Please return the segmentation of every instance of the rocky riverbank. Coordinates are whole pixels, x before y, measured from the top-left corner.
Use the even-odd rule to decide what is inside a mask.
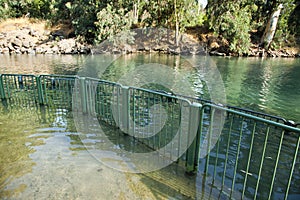
[[[240,56],[230,52],[228,42],[224,39],[215,37],[209,34],[182,34],[179,39],[177,44],[175,44],[175,32],[167,29],[137,29],[126,35],[123,34],[94,46],[84,43],[74,37],[70,37],[70,28],[60,29],[48,29],[42,26],[40,22],[35,24],[26,19],[21,19],[25,21],[10,22],[4,25],[0,23],[0,54],[74,54],[121,53],[154,52],[174,54],[207,54],[215,56]],[[258,46],[253,44],[248,55],[243,56],[268,57],[300,57],[300,53],[299,48],[284,48],[280,50],[270,50],[266,51]]]
[[[73,38],[65,39],[64,36],[57,33],[56,32],[52,33],[49,31],[40,32],[36,30],[29,28],[22,28],[22,29],[5,32],[0,33],[0,53],[3,54],[85,54],[90,53],[90,46],[86,44],[80,42]]]

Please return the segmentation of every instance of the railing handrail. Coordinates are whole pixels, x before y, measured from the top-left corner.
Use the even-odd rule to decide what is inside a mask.
[[[251,115],[247,113],[241,112],[234,110],[221,106],[214,104],[203,104],[201,109],[205,109],[205,107],[213,107],[219,109],[217,110],[222,110],[228,112],[236,114],[240,116],[246,117],[247,118],[256,120],[261,122],[266,123],[270,125],[274,125],[274,126],[282,128],[289,131],[299,133],[300,135],[300,129],[292,126],[289,126],[285,124],[280,123],[270,120],[259,117],[252,115]]]
[[[266,117],[272,118],[278,120],[276,121],[280,121],[280,120],[284,123],[288,123],[289,121],[282,117],[277,116],[261,112],[252,110],[251,109],[243,108],[235,106],[234,106],[227,104],[223,104],[221,105],[213,102],[213,101],[205,99],[195,97],[185,96],[187,95],[175,94],[171,94],[175,96],[180,96],[184,98],[192,99],[196,101],[201,101],[208,104],[216,105],[229,108],[238,110],[242,111],[246,113],[251,113],[255,115],[260,115]],[[295,127],[296,126],[300,125],[300,123],[295,123]]]

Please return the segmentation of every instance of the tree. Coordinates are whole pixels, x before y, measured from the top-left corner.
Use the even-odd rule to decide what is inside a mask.
[[[225,38],[230,44],[230,50],[240,54],[246,54],[250,47],[251,42],[259,44],[261,40],[253,41],[250,40],[250,32],[254,32],[259,39],[262,36],[268,24],[268,21],[273,13],[277,10],[279,5],[282,4],[283,8],[279,17],[275,34],[271,44],[272,47],[280,46],[285,43],[291,36],[291,29],[288,24],[288,20],[296,6],[295,5],[295,0],[230,0],[226,1],[216,0],[209,0],[207,8],[209,26],[214,33]]]
[[[253,5],[249,5],[248,0],[237,1],[233,0],[227,1],[214,0],[216,1],[208,1],[208,15],[209,27],[213,30],[215,34],[223,37],[229,42],[231,51],[239,54],[240,55],[248,53],[251,43],[250,36],[252,13],[251,11],[258,8]]]
[[[275,34],[275,33],[277,26],[279,16],[282,8],[282,4],[280,4],[275,12],[273,12],[269,19],[267,24],[263,35],[261,39],[261,43],[265,49],[268,49],[272,41]]]

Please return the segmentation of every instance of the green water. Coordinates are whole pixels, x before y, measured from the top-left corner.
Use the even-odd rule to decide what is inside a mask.
[[[155,172],[143,174],[132,174],[119,172],[109,168],[97,161],[87,150],[89,146],[83,145],[80,136],[75,127],[72,115],[67,109],[31,107],[14,105],[6,106],[0,103],[0,197],[4,199],[148,199],[186,199],[198,197],[205,199],[210,195],[212,199],[217,198],[221,199],[227,197],[215,195],[211,188],[198,186],[203,182],[201,173],[193,177],[184,176],[183,168],[175,165]],[[210,84],[217,84],[217,75],[212,76],[211,83],[207,83],[202,64],[207,62],[206,58],[184,57],[161,55],[148,55],[109,56],[105,55],[83,56],[1,56],[0,73],[53,74],[75,74],[106,79],[111,81],[120,82],[125,85],[138,85],[170,92],[187,94],[194,97],[211,98]],[[227,104],[255,110],[279,116],[299,122],[300,118],[300,59],[226,58],[213,57],[209,62],[209,66],[217,68],[224,84]],[[139,71],[139,65],[145,68],[152,63],[159,63],[161,68],[157,72],[145,71]],[[295,200],[300,192],[296,185],[291,185]],[[120,138],[118,130],[112,130],[112,140]],[[244,147],[246,153],[249,147],[246,142],[252,139],[246,136]],[[147,82],[143,82],[145,72],[152,78]],[[222,92],[219,86],[215,92]],[[269,173],[273,169],[264,168]],[[232,145],[238,144],[236,138]],[[91,141],[91,149],[95,141]],[[150,80],[156,81],[149,85]],[[289,149],[288,144],[283,148]],[[258,148],[256,154],[261,153]],[[229,187],[222,189],[229,191]],[[271,151],[270,157],[274,157]],[[280,195],[273,198],[281,198]],[[233,154],[234,149],[229,152]],[[287,175],[283,172],[283,177]],[[249,193],[253,193],[250,188]],[[226,141],[226,137],[222,140]]]
[[[124,79],[128,74],[132,74],[139,78],[134,72],[137,67],[147,64],[158,63],[161,65],[168,66],[171,70],[160,69],[155,75],[159,74],[158,80],[174,80],[171,84],[167,85],[168,89],[172,90],[178,93],[190,94],[190,96],[208,98],[209,96],[203,74],[199,69],[204,62],[203,58],[171,56],[170,55],[140,54],[123,56],[117,55],[71,56],[43,55],[32,56],[28,55],[18,55],[12,56],[0,55],[0,73],[51,74],[76,74],[93,77],[96,77],[118,82],[122,82],[131,85],[130,81]],[[284,58],[234,58],[210,57],[210,65],[216,66],[221,76],[225,88],[226,100],[227,104],[260,111],[296,121],[300,121],[300,106],[298,106],[300,99],[300,59]],[[182,81],[187,84],[181,84]]]

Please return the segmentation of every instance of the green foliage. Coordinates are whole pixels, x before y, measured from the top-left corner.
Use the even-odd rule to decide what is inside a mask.
[[[55,2],[54,7],[53,5],[55,12],[53,19],[55,21],[66,20],[70,20],[73,26],[75,31],[75,35],[80,36],[81,36],[88,42],[93,42],[93,41],[96,36],[96,27],[94,23],[97,19],[96,13],[103,7],[100,6],[104,6],[102,0],[101,2],[96,0],[76,0],[72,1],[64,0],[60,0]]]
[[[274,39],[273,43],[276,43],[272,46],[279,48],[280,48],[285,45],[287,41],[292,40],[293,40],[293,31],[292,27],[290,27],[288,22],[289,18],[293,12],[295,10],[296,6],[294,3],[294,0],[281,0],[274,6],[278,7],[278,6],[281,2],[283,5],[283,9],[281,10],[281,14],[278,23],[277,28]]]
[[[291,38],[296,29],[292,29],[288,22],[291,15],[295,9],[295,0],[279,0],[275,1],[255,0],[242,0],[238,1],[234,0],[225,1],[217,0],[210,0],[208,3],[208,19],[210,28],[218,35],[222,36],[230,42],[230,50],[239,54],[246,53],[250,47],[250,31],[255,30],[258,37],[261,37],[269,20],[272,13],[278,9],[279,4],[283,4],[283,7],[279,20],[272,47],[281,47]],[[260,40],[253,42],[260,42]]]
[[[28,15],[31,17],[36,18],[48,18],[50,14],[51,10],[50,9],[51,1],[45,0],[1,0],[0,3],[0,18],[3,18],[16,17],[16,18]]]
[[[177,15],[179,21],[180,27],[180,31],[183,32],[185,31],[186,27],[192,27],[199,26],[203,25],[203,24],[207,18],[205,12],[198,12],[198,5],[196,1],[192,0],[177,0],[177,13],[175,13],[175,9],[174,8],[174,13],[171,14],[173,15]]]
[[[229,19],[229,24],[231,24],[231,27],[226,31],[232,34],[227,36],[231,36],[230,50],[239,54],[239,55],[246,54],[247,54],[250,48],[251,43],[249,31],[250,31],[250,26],[251,15],[249,11],[248,7],[246,7],[239,10],[235,10],[233,14],[233,18]],[[231,23],[234,22],[230,19],[233,19],[235,23]]]
[[[290,29],[292,33],[299,37],[300,37],[300,19],[299,21],[300,17],[300,1],[298,0],[298,4],[297,5],[289,17],[288,24]]]
[[[29,14],[30,12],[30,16],[36,18],[48,18],[50,14],[51,10],[50,12],[51,1],[47,0],[27,0],[27,5],[26,5],[28,12]]]
[[[3,19],[7,18],[8,14],[8,9],[6,8],[7,4],[8,3],[4,0],[0,0],[0,20]]]
[[[117,9],[112,8],[112,5],[108,4],[106,8],[102,9],[101,11],[97,13],[97,17],[98,21],[96,22],[95,23],[97,27],[97,39],[96,37],[97,42],[100,42],[106,39],[112,39],[113,36],[123,31],[127,31],[131,28],[132,22],[132,12],[128,12],[126,13],[125,9],[122,8],[117,10]]]
[[[274,1],[268,0],[208,0],[208,7],[206,11],[199,9],[199,1],[191,0],[133,0],[131,1],[119,0],[15,0],[0,0],[0,19],[12,17],[20,17],[28,15],[34,18],[48,19],[54,23],[64,20],[71,22],[75,31],[75,35],[82,37],[88,42],[100,42],[122,31],[126,31],[133,27],[162,27],[175,29],[179,32],[184,32],[187,27],[201,26],[208,23],[210,28],[216,35],[219,35],[226,39],[229,43],[230,50],[239,54],[247,54],[250,47],[250,31],[257,33],[254,42],[258,43],[261,36],[272,13],[277,9],[279,4],[283,4],[283,8],[279,19],[275,37],[272,45],[279,48],[286,45],[287,41],[296,41],[293,38],[295,34],[300,35],[299,20],[299,0],[278,0]]]
[[[225,2],[221,3],[221,5],[217,7],[211,6],[209,12],[210,10],[210,27],[216,34],[220,35],[226,39],[230,44],[230,50],[240,55],[249,53],[248,52],[251,44],[249,31],[251,30],[251,7],[245,4],[244,8],[233,1],[231,2]]]

